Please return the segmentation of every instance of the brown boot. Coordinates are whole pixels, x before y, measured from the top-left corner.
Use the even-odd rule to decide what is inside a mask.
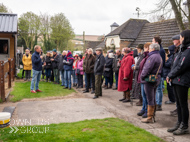
[[[152,106],[148,105],[148,117],[144,119],[141,120],[142,123],[154,123],[155,121],[155,116],[154,118],[155,114],[155,106]]]
[[[104,89],[108,89],[108,88],[107,84]]]
[[[130,97],[130,91],[126,91],[124,92],[126,96],[126,99],[122,102],[124,103],[131,102]]]
[[[142,96],[136,104],[136,106],[142,106]]]
[[[124,91],[123,94],[123,98],[118,101],[124,101],[126,99],[126,95]]]

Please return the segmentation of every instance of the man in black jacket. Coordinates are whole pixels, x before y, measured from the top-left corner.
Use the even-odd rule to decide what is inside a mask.
[[[57,53],[56,49],[53,49],[53,58],[51,59],[52,63],[52,66],[55,79],[55,83],[53,84],[59,84],[59,78],[58,80],[59,76],[58,66],[59,64],[59,55]]]
[[[97,48],[96,51],[96,55],[97,55],[94,67],[95,81],[95,95],[93,99],[95,99],[99,97],[100,96],[102,96],[102,75],[104,70],[105,60],[104,56],[102,54],[102,50],[101,48]]]
[[[62,82],[61,86],[64,86],[64,68],[63,59],[64,61],[67,53],[68,52],[64,50],[62,53],[63,54],[59,56],[59,62],[58,69],[61,76],[61,80]]]

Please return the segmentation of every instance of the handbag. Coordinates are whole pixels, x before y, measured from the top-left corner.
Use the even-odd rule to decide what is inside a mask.
[[[146,82],[151,82],[152,83],[156,82],[156,81],[158,77],[157,78],[158,74],[158,73],[161,67],[162,63],[162,59],[161,57],[161,62],[157,72],[156,75],[152,74],[148,75],[145,79]]]
[[[76,69],[76,74],[80,75],[80,69]]]

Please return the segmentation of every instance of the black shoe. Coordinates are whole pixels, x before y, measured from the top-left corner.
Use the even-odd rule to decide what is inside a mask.
[[[101,97],[102,97],[102,95],[98,95]]]
[[[97,99],[98,97],[99,96],[94,96],[93,99]]]
[[[162,111],[162,106],[161,105],[157,105],[156,107],[156,111]]]
[[[136,114],[139,116],[141,116],[146,112],[142,110]]]
[[[127,98],[123,98],[118,101],[123,101]]]
[[[123,103],[131,102],[131,100],[130,99],[127,99],[123,100]]]
[[[177,116],[178,112],[177,113],[177,109],[173,111],[170,111],[170,115],[173,116]]]
[[[169,100],[164,103],[166,104],[174,104],[176,103]]]
[[[96,92],[93,90],[92,89],[91,94],[94,94]]]
[[[68,87],[64,87],[63,89],[68,89]]]
[[[84,91],[82,92],[84,93],[88,93],[90,91],[86,90]]]
[[[68,90],[71,90],[71,88],[68,88]]]
[[[184,125],[182,122],[181,124],[177,130],[173,132],[174,135],[178,135],[189,134],[188,125]]]
[[[180,124],[178,121],[175,126],[171,128],[168,129],[167,132],[173,132],[177,130],[179,128]]]
[[[116,87],[114,88],[113,89],[113,90],[117,90],[117,87]]]

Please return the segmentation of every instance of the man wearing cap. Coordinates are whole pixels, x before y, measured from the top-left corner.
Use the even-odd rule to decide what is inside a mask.
[[[94,95],[93,99],[96,99],[100,96],[102,96],[102,75],[104,70],[105,60],[105,59],[102,53],[102,48],[97,48],[96,51],[96,59],[94,67],[95,81],[95,97]]]
[[[172,50],[174,51],[173,56],[173,62],[174,60],[177,55],[178,55],[181,44],[180,43],[180,35],[176,35],[172,37],[173,43],[175,47],[174,46]],[[176,116],[177,114],[177,107],[175,110],[171,111],[170,110],[170,114],[173,116]],[[173,63],[172,64],[173,66]]]
[[[53,51],[53,58],[51,59],[52,63],[53,72],[55,79],[54,85],[55,84],[59,84],[59,78],[58,80],[59,76],[59,70],[58,72],[59,61],[59,55],[57,53],[56,49],[51,50]]]

